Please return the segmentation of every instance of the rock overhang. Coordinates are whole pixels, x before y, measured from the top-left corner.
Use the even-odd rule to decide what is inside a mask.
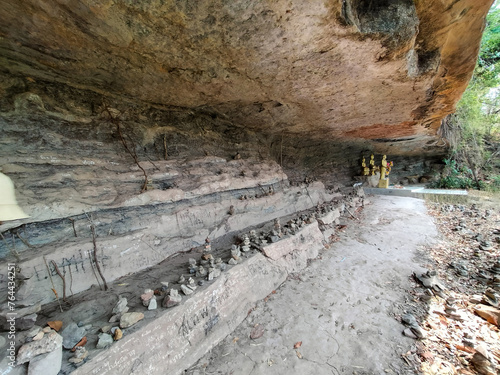
[[[419,137],[421,146],[434,136],[442,118],[451,112],[466,86],[474,68],[485,15],[492,0],[432,1],[390,0],[378,1],[354,0],[270,2],[214,1],[199,3],[184,1],[157,1],[147,2],[74,0],[69,2],[3,2],[0,31],[0,68],[5,74],[24,78],[28,87],[31,81],[54,82],[100,93],[105,96],[161,107],[174,107],[178,110],[207,110],[239,126],[255,131],[278,135],[287,134],[314,139],[349,139],[368,140],[372,147],[381,148],[376,139],[400,139],[400,144],[410,137]],[[394,148],[404,155],[414,146]]]

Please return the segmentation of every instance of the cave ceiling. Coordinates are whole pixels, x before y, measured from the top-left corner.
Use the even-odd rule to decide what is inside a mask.
[[[471,76],[476,60],[485,18],[493,0],[387,0],[379,1],[357,0],[270,1],[214,0],[209,1],[171,0],[134,1],[130,0],[26,0],[22,1],[4,0],[0,5],[0,72],[4,76],[23,80],[24,91],[30,91],[30,86],[51,82],[96,93],[128,103],[139,103],[157,108],[208,111],[239,127],[272,134],[285,134],[306,139],[366,140],[382,144],[389,140],[399,141],[402,152],[413,152],[416,143],[421,145],[435,137],[442,118],[453,111]],[[5,98],[14,92],[12,80],[4,79],[0,91]]]

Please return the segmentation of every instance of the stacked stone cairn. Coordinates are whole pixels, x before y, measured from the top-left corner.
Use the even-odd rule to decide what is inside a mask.
[[[493,281],[492,288],[498,292],[500,292],[500,259],[497,259],[496,263],[493,266],[491,270],[491,271],[494,275]]]
[[[233,244],[231,248],[231,257],[229,261],[228,262],[229,265],[234,265],[238,264],[241,259],[241,255],[240,246]]]

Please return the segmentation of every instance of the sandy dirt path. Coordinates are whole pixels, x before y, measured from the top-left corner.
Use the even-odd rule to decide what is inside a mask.
[[[401,335],[404,327],[397,318],[407,311],[412,272],[423,272],[418,250],[437,241],[438,233],[433,221],[428,214],[423,200],[413,198],[374,196],[359,215],[359,220],[351,219],[346,222],[347,226],[339,235],[339,240],[326,250],[303,271],[290,277],[278,290],[256,306],[241,325],[194,366],[185,371],[190,375],[213,374],[256,375],[263,374],[317,374],[414,374],[414,370],[407,366],[401,357],[415,344],[415,340]],[[251,339],[250,335],[259,336],[259,329],[263,329],[263,336]]]

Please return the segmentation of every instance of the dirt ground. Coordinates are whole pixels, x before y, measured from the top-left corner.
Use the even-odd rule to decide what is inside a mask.
[[[429,215],[424,201],[412,198],[375,196],[370,198],[371,203],[342,225],[337,240],[303,271],[290,277],[283,285],[255,307],[237,330],[207,354],[194,366],[185,372],[190,375],[207,374],[240,374],[244,375],[271,374],[414,374],[419,372],[420,362],[404,356],[418,353],[418,341],[402,334],[405,328],[400,317],[407,312],[421,318],[422,309],[414,297],[414,291],[418,286],[412,275],[426,271],[423,265],[433,263],[426,250],[440,244],[440,237],[433,218]]]

